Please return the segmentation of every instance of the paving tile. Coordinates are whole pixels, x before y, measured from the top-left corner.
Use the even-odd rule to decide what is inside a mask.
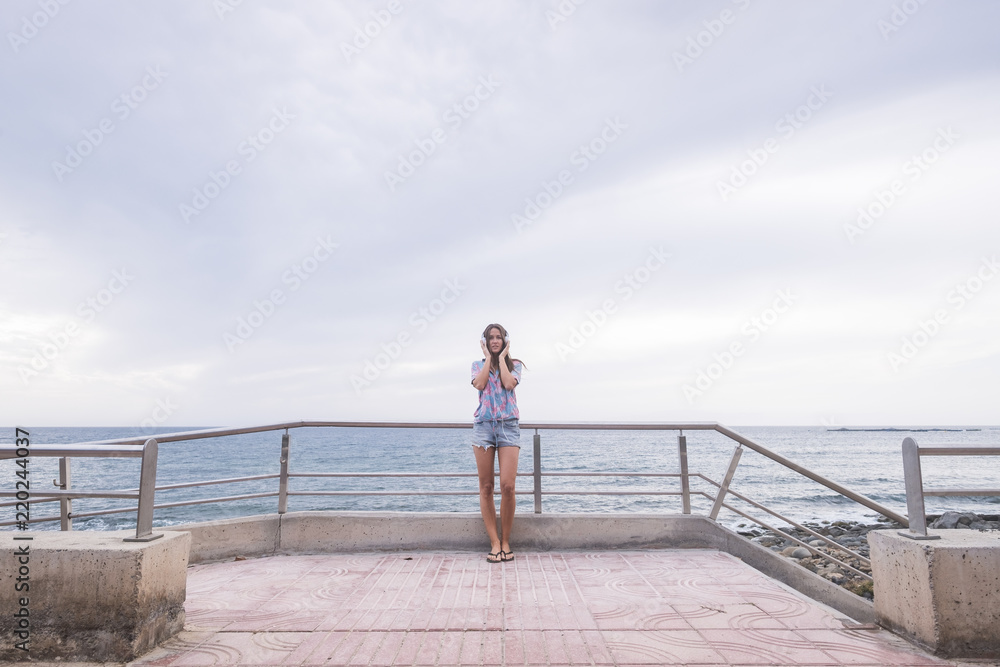
[[[483,644],[484,640],[484,633],[480,631],[467,631],[462,634],[462,642],[457,664],[466,665],[476,665],[481,664]]]
[[[395,658],[396,664],[403,665],[409,665],[416,664],[417,656],[426,633],[418,632],[402,632],[400,644]]]
[[[463,639],[463,632],[454,631],[441,633],[440,642],[438,652],[438,664],[443,665],[455,665],[459,664]]]
[[[544,633],[539,630],[524,630],[522,633],[524,645],[524,662],[529,665],[548,664],[549,662],[545,638]]]
[[[327,587],[303,591],[293,588],[282,591],[275,596],[269,603],[283,606],[290,605],[297,609],[328,610],[335,610],[341,608],[348,600],[348,591],[327,586]]]
[[[503,665],[503,633],[496,631],[488,631],[483,633],[482,656],[482,665]]]
[[[413,664],[418,665],[433,665],[438,664],[437,659],[445,633],[441,632],[422,632],[423,637],[423,641],[417,650]]]
[[[793,629],[833,629],[842,628],[843,624],[840,619],[845,617],[823,606],[817,604],[798,594],[787,591],[772,592],[756,590],[745,592],[743,596],[746,601],[753,604],[771,617],[778,620],[786,627]]]
[[[675,665],[709,663],[726,663],[726,659],[707,644],[697,631],[689,630],[674,631],[668,630],[651,632],[633,631],[610,631],[602,633],[608,650],[618,664],[666,664]]]
[[[591,664],[591,655],[585,640],[581,632],[573,630],[559,632],[565,654],[563,661],[566,664]]]
[[[181,667],[217,664],[270,665],[280,664],[306,637],[306,633],[266,633],[235,632],[231,633],[217,633],[181,658],[171,663],[172,666]]]
[[[771,615],[754,604],[748,603],[713,605],[708,604],[696,605],[674,605],[675,612],[694,629],[788,629],[786,625],[778,618]]]
[[[606,644],[602,633],[595,631],[582,631],[580,635],[589,653],[594,664],[603,665],[614,664],[614,658],[611,653]]]
[[[315,630],[325,618],[325,612],[307,611],[271,611],[256,610],[247,612],[240,620],[229,623],[224,627],[225,632],[287,631],[309,632]]]
[[[798,634],[832,657],[837,664],[851,665],[866,664],[889,665],[947,665],[951,663],[923,653],[900,638],[884,630],[834,630],[798,630]]]
[[[343,663],[349,665],[367,665],[371,664],[382,643],[384,642],[388,633],[377,631],[366,631],[368,632],[357,633],[361,639],[350,657]],[[338,665],[338,660],[331,658],[331,662]]]
[[[335,631],[327,634],[323,641],[319,643],[313,652],[309,655],[304,664],[311,665],[320,665],[330,663],[340,665],[345,665],[363,640],[365,633],[361,632],[351,632]]]
[[[186,630],[134,664],[149,667],[219,664],[262,664],[310,665],[331,664],[555,664],[578,665],[677,664],[946,665],[887,632],[845,630],[843,616],[779,584],[730,555],[710,550],[651,550],[632,552],[519,553],[515,562],[491,567],[479,553],[345,554],[270,557],[189,567]]]
[[[450,619],[452,613],[452,609],[445,607],[440,607],[432,610],[428,610],[426,629],[434,631],[444,631],[449,629]]]
[[[313,630],[317,632],[325,632],[338,629],[345,629],[341,625],[345,618],[355,612],[346,608],[342,608],[328,612],[318,626]]]
[[[709,645],[731,663],[750,664],[829,665],[836,663],[830,656],[810,641],[790,630],[753,630],[706,629],[698,631]]]
[[[373,655],[369,664],[374,665],[391,665],[396,664],[396,657],[402,645],[404,637],[404,633],[400,632],[386,632],[381,634],[382,640]]]
[[[298,665],[309,664],[309,658],[326,639],[328,633],[320,632],[310,632],[305,634],[305,638],[284,658],[282,664],[289,665]]]
[[[565,641],[565,633],[557,630],[541,631],[546,654],[547,660],[546,664],[558,664],[562,665],[571,664],[570,652],[567,647]]]
[[[522,630],[509,630],[503,633],[502,641],[503,645],[504,661],[506,665],[522,665],[526,664],[524,638]]]
[[[203,643],[214,635],[214,632],[193,631],[184,630],[151,651],[134,662],[133,665],[151,666],[155,665],[158,667],[173,664],[187,653]]]

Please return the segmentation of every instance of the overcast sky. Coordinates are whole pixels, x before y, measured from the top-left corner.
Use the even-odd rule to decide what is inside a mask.
[[[522,421],[707,420],[733,424],[996,424],[1000,344],[1000,234],[996,200],[1000,135],[1000,5],[990,1],[688,2],[502,2],[151,0],[143,3],[6,0],[0,10],[0,171],[0,423],[26,425],[243,425],[301,419],[470,420],[477,401],[469,374],[485,324],[499,321],[511,331],[513,354],[528,365],[517,391]]]

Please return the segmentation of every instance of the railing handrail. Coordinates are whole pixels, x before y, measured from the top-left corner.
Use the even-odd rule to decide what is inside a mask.
[[[928,535],[927,528],[924,497],[928,495],[939,496],[987,496],[1000,495],[1000,490],[992,489],[947,489],[924,491],[923,484],[920,457],[925,456],[991,456],[1000,455],[1000,446],[993,444],[941,444],[919,445],[913,437],[906,437],[902,443],[902,453],[908,518],[908,531],[899,531],[899,534],[912,539],[924,540],[939,539],[939,536]]]
[[[301,428],[321,428],[332,427],[355,428],[418,428],[441,429],[467,429],[472,427],[472,422],[397,422],[375,421],[308,421],[304,420],[246,427],[222,427],[180,432],[82,442],[74,444],[102,446],[142,444],[150,437],[155,437],[159,443],[184,441]],[[610,423],[594,422],[520,422],[520,428],[530,430],[716,430],[721,426],[715,422],[614,422]]]
[[[278,496],[278,514],[286,513],[288,496],[331,496],[476,495],[465,491],[292,491],[287,487],[290,477],[471,477],[476,473],[333,472],[292,473],[288,469],[289,430],[302,428],[469,429],[469,422],[308,421],[304,420],[246,427],[216,428],[75,443],[67,445],[32,445],[32,455],[61,456],[59,491],[40,493],[39,502],[60,500],[63,530],[70,530],[73,516],[83,517],[138,510],[136,538],[145,540],[160,537],[151,533],[153,509],[208,503]],[[770,525],[723,502],[729,494],[821,539],[833,548],[844,549],[829,539],[728,488],[744,446],[795,472],[904,525],[908,524],[905,517],[762,446],[751,439],[715,422],[520,422],[521,429],[534,430],[534,471],[517,476],[533,476],[535,481],[533,493],[535,500],[535,513],[541,512],[541,497],[551,495],[631,495],[682,496],[682,513],[690,514],[690,495],[701,495],[715,502],[708,518],[715,520],[723,507],[772,530]],[[678,431],[679,474],[622,471],[592,472],[572,471],[547,473],[543,476],[578,477],[592,476],[625,477],[680,477],[681,491],[641,489],[586,490],[568,489],[541,491],[539,430]],[[155,456],[158,443],[186,441],[283,430],[279,474],[175,484],[157,488],[155,484]],[[143,455],[140,486],[123,492],[69,491],[69,458],[80,456],[136,456]],[[738,444],[721,485],[701,474],[688,472],[685,430],[714,431]],[[271,478],[280,480],[278,492],[259,493],[167,503],[154,505],[154,491]],[[73,514],[69,504],[73,498],[94,497],[136,497],[140,498],[138,507]],[[702,478],[719,488],[715,496],[689,488],[689,480],[692,476]],[[795,538],[789,538],[824,558],[870,580],[869,576]],[[9,451],[17,451],[13,446],[0,445],[0,460]],[[151,453],[154,459],[148,471],[146,463]],[[953,446],[947,453],[960,451]],[[52,520],[58,517],[47,517],[39,521]]]
[[[93,446],[89,444],[79,443],[81,444],[51,445],[43,444],[30,446],[31,456],[64,457],[141,457],[145,445]],[[19,458],[17,452],[22,449],[16,445],[0,444],[0,460]]]
[[[830,489],[891,519],[904,526],[908,524],[907,519],[901,515],[885,507],[873,500],[861,494],[857,493],[802,466],[760,445],[722,425],[716,425],[714,430],[780,464]]]
[[[73,498],[96,497],[103,498],[138,499],[136,533],[135,538],[125,538],[125,541],[144,542],[159,538],[163,534],[153,534],[152,529],[158,449],[156,438],[144,438],[141,445],[117,443],[113,446],[97,447],[84,443],[61,445],[31,445],[30,449],[4,443],[0,445],[0,460],[41,456],[61,459],[61,491],[52,491],[36,489],[33,493],[44,498],[57,498],[66,502]],[[73,457],[141,457],[140,482],[138,492],[128,491],[66,491],[66,479],[68,472],[65,462]],[[20,500],[20,495],[3,492],[0,497],[13,495]],[[63,523],[65,531],[67,523],[64,517]],[[68,510],[64,509],[63,515],[68,516]],[[27,497],[31,495],[24,491]]]
[[[686,430],[709,430],[714,431],[836,492],[905,526],[909,523],[904,516],[861,494],[855,492],[804,467],[764,447],[727,427],[715,422],[520,422],[521,429],[543,430],[673,430],[682,432]],[[466,429],[471,427],[471,422],[395,422],[373,421],[329,421],[302,420],[246,427],[225,427],[173,433],[155,434],[157,443],[177,442],[218,437],[303,428],[391,428]],[[146,442],[150,436],[141,436],[75,443],[75,446],[100,448],[106,446],[134,445]]]

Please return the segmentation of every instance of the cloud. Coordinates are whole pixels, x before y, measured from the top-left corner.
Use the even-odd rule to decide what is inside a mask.
[[[134,424],[169,395],[176,405],[165,424],[230,423],[303,417],[469,418],[475,398],[465,376],[485,322],[505,322],[530,368],[519,394],[535,419],[708,419],[762,423],[808,423],[835,411],[842,423],[878,419],[872,401],[903,422],[989,421],[990,413],[970,411],[987,385],[970,360],[995,368],[998,358],[990,334],[1000,290],[991,285],[897,377],[883,357],[953,286],[1000,246],[991,196],[998,98],[992,2],[970,2],[958,9],[928,2],[885,36],[878,21],[892,20],[893,3],[774,7],[755,2],[608,5],[586,2],[553,24],[556,2],[488,5],[368,2],[350,6],[301,0],[281,5],[242,2],[219,14],[212,4],[66,5],[26,42],[1,53],[0,83],[13,101],[0,118],[0,334],[0,383],[11,419],[46,424]],[[680,389],[781,289],[792,289],[802,302],[719,380],[693,414]],[[556,351],[654,245],[669,250],[672,259],[568,360]],[[852,245],[843,230],[948,126],[961,137]],[[413,340],[360,396],[349,379],[403,332]],[[18,370],[73,321],[82,328],[26,385]],[[136,279],[89,322],[78,310],[125,267]],[[225,339],[276,290],[285,299],[231,352]],[[410,319],[437,298],[448,279],[468,287],[420,332]],[[285,275],[312,253],[319,237],[339,245],[295,290]],[[19,0],[4,7],[0,26],[18,35],[37,3]],[[520,234],[511,220],[535,203],[540,213]],[[724,202],[718,191],[736,169],[746,180]],[[675,53],[686,54],[692,39],[701,51],[679,70]],[[819,106],[799,113],[819,88],[831,93]],[[612,141],[600,137],[614,119],[626,126]],[[949,388],[928,412],[926,395]],[[385,174],[403,172],[406,178],[391,188]],[[72,172],[54,168],[76,152]]]

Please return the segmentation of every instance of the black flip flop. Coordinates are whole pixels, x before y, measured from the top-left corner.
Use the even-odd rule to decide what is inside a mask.
[[[494,564],[503,562],[503,556],[504,552],[502,550],[497,552],[491,552],[487,555],[486,559],[488,563]]]
[[[514,552],[506,552],[501,550],[500,557],[502,562],[508,562],[514,560]]]

